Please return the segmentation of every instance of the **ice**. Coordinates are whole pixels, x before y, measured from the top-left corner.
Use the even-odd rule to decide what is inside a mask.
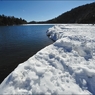
[[[95,26],[90,24],[65,24],[61,25],[56,25],[48,29],[47,32],[46,32],[49,37],[50,38],[55,41],[54,43],[46,47],[38,52],[33,56],[26,61],[26,62],[19,64],[17,68],[5,78],[3,82],[0,85],[0,94],[31,94],[35,95],[39,94],[44,95],[48,94],[53,95],[64,94],[64,95],[68,94],[72,95],[75,94],[90,95],[94,95],[95,93]]]

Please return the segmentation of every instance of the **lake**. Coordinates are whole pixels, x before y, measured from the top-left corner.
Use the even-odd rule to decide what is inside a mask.
[[[54,25],[24,25],[20,26],[0,26],[0,83],[2,82],[4,78],[18,66],[18,64],[22,63],[27,60],[36,53],[40,50],[46,46],[52,44],[50,43],[54,43],[46,36],[46,33],[47,29],[53,26]]]

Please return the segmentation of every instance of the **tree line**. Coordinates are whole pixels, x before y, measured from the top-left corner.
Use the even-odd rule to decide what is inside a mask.
[[[71,9],[71,10],[64,13],[55,18],[45,21],[41,21],[37,22],[38,21],[32,21],[28,22],[25,20],[21,18],[17,18],[13,16],[10,16],[0,15],[0,25],[13,25],[28,24],[40,24],[55,23],[53,24],[57,23],[55,24],[60,23],[87,23],[85,24],[91,23],[95,24],[95,2],[88,4],[76,7],[76,8]]]
[[[87,24],[91,23],[95,23],[95,2],[93,2],[93,3],[80,6],[77,7],[72,9],[71,10],[64,13],[53,19],[47,21],[47,23],[83,23]]]
[[[13,16],[6,16],[3,14],[1,15],[0,16],[0,26],[5,26],[14,25],[27,24],[27,21],[21,18],[17,18]]]
[[[32,24],[35,23],[33,24],[39,23],[37,24],[44,23],[55,23],[53,24],[57,23],[55,24],[62,23],[82,23],[87,24],[92,23],[90,24],[95,24],[95,2],[89,4],[87,4],[80,6],[77,7],[72,9],[71,10],[64,13],[60,15],[59,16],[49,20],[40,22],[33,21],[29,22]]]

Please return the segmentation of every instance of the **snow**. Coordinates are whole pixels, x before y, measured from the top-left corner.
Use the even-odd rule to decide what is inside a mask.
[[[23,63],[19,64],[17,68],[5,78],[5,80],[1,83],[0,88],[0,94],[31,94],[35,95],[40,94],[50,94],[54,95],[61,94],[68,94],[72,95],[75,94],[90,95],[94,95],[95,93],[95,27],[94,25],[86,24],[64,24],[62,25],[56,25],[48,29],[47,32],[46,32],[49,37],[50,38],[55,41],[54,43],[46,47],[38,52],[33,56]]]

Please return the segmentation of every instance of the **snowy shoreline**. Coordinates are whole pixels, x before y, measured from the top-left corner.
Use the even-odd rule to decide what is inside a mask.
[[[18,66],[12,73],[11,72],[0,85],[0,94],[47,94],[54,94],[52,95],[61,94],[71,94],[69,95],[76,94],[90,94],[94,95],[95,93],[95,27],[94,25],[82,24],[66,24],[60,25],[56,25],[48,29],[47,32],[46,32],[50,39],[54,40],[55,42],[52,44],[46,47],[38,52],[33,56],[23,63],[19,65]]]

